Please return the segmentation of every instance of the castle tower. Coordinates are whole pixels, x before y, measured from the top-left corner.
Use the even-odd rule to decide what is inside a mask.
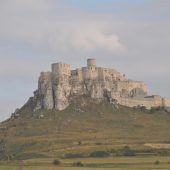
[[[96,67],[96,60],[94,59],[87,59],[87,66],[85,70],[84,71],[84,75],[85,79],[93,79],[97,78],[98,74],[98,71]]]
[[[96,67],[96,59],[87,59],[87,65],[88,69],[89,67],[94,68]]]
[[[71,66],[69,64],[61,63],[53,63],[51,67],[52,67],[52,73],[56,75],[65,75],[70,76],[71,74]]]

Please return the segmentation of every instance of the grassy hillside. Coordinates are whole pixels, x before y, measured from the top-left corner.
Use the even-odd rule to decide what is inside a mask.
[[[144,109],[136,109],[120,106],[117,108],[105,101],[102,102],[93,100],[86,97],[77,97],[72,100],[72,104],[64,111],[48,110],[41,110],[36,112],[32,112],[30,107],[27,103],[19,112],[19,117],[14,119],[10,119],[0,124],[0,159],[16,159],[39,158],[55,158],[82,157],[97,156],[94,154],[102,152],[112,156],[119,155],[123,155],[127,152],[132,152],[137,155],[148,154],[156,155],[163,154],[170,155],[169,147],[170,139],[170,114],[162,110],[156,110],[148,111]]]

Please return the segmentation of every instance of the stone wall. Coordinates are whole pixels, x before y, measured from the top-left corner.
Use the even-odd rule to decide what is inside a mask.
[[[162,98],[160,97],[155,97],[157,98],[153,97],[149,98],[145,97],[146,98],[119,98],[119,104],[124,105],[129,107],[140,106],[144,106],[148,109],[155,107],[162,107]]]
[[[170,107],[170,98],[165,98],[164,96],[163,101],[163,106],[166,107]]]

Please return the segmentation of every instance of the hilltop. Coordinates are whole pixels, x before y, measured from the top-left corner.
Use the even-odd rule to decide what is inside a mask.
[[[87,156],[96,151],[116,152],[127,146],[131,148],[139,150],[139,154],[151,152],[151,154],[156,154],[160,153],[149,146],[157,144],[163,144],[168,145],[170,142],[170,131],[166,130],[170,128],[170,114],[162,109],[157,109],[147,110],[143,107],[137,109],[135,108],[130,108],[123,106],[110,104],[106,99],[102,100],[95,100],[85,96],[74,96],[70,101],[70,105],[65,110],[61,111],[54,109],[49,110],[43,109],[33,112],[30,103],[25,104],[18,112],[18,116],[14,116],[0,124],[0,143],[1,153],[0,159],[22,159],[43,157],[52,158],[57,157],[61,158],[67,155],[71,154],[79,156]],[[169,154],[168,148],[165,153]]]
[[[148,95],[148,91],[147,87],[144,82],[140,81],[132,80],[126,77],[127,76],[112,68],[108,68],[98,67],[95,59],[87,59],[87,66],[73,70],[69,64],[61,63],[53,63],[51,66],[51,71],[47,72],[41,72],[38,83],[38,89],[34,92],[34,96],[30,100],[33,104],[33,110],[35,111],[41,109],[51,109],[64,110],[70,105],[69,98],[75,95],[80,96],[84,95],[88,96],[93,99],[99,99],[108,98],[110,103],[119,104],[130,107],[139,106],[144,106],[149,109],[153,107],[162,107],[166,108],[170,107],[170,99],[156,95]]]

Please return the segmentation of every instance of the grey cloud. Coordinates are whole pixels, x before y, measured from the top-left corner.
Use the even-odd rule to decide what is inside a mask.
[[[119,36],[113,33],[109,34],[102,28],[104,23],[106,28],[107,25],[104,22],[104,20],[94,22],[94,21],[90,19],[81,21],[81,16],[84,17],[84,15],[80,14],[76,21],[71,21],[65,20],[65,14],[61,11],[55,11],[54,15],[47,13],[40,9],[44,9],[47,3],[49,8],[52,10],[53,8],[52,4],[48,3],[50,1],[38,1],[34,5],[33,1],[27,2],[19,0],[16,0],[17,3],[13,3],[9,5],[5,5],[8,6],[0,12],[6,15],[6,20],[2,16],[1,19],[2,25],[0,33],[0,37],[3,39],[16,40],[25,42],[37,49],[58,52],[63,52],[67,51],[71,52],[78,51],[82,51],[87,53],[97,51],[99,48],[102,51],[112,53],[119,51],[123,51],[126,49],[124,45],[119,38]],[[35,12],[31,13],[33,9]]]
[[[116,4],[112,2],[107,4],[105,3],[94,6],[101,9],[90,9],[90,10],[75,6],[70,1],[46,0],[0,0],[0,43],[5,42],[18,47],[12,50],[0,45],[0,79],[9,78],[13,78],[17,81],[22,81],[18,88],[25,87],[22,92],[23,97],[19,96],[17,101],[9,109],[5,109],[8,105],[8,103],[12,103],[8,94],[4,104],[1,99],[0,104],[4,106],[0,113],[11,112],[25,101],[27,97],[32,95],[32,92],[37,85],[37,79],[40,71],[50,70],[50,64],[53,62],[62,61],[71,64],[73,67],[84,66],[86,58],[91,57],[96,57],[98,65],[109,67],[113,67],[126,74],[129,78],[143,80],[148,84],[152,93],[170,96],[169,88],[170,82],[169,78],[170,70],[169,64],[170,60],[170,50],[169,46],[170,42],[170,21],[169,1],[155,0],[148,0],[141,4],[126,3],[118,1]],[[29,83],[34,85],[25,86],[25,80],[29,80]],[[15,86],[15,92],[21,93]],[[23,54],[18,54],[21,48]],[[5,85],[3,85],[3,91],[5,91]],[[31,51],[29,56],[28,51]]]
[[[0,77],[3,78],[14,77],[22,80],[23,79],[29,79],[31,81],[37,79],[39,73],[42,69],[44,65],[45,64],[41,64],[32,59],[32,61],[30,58],[30,60],[26,58],[20,59],[22,58],[18,58],[15,56],[10,56],[6,57],[8,56],[2,57],[1,55],[0,72]]]

